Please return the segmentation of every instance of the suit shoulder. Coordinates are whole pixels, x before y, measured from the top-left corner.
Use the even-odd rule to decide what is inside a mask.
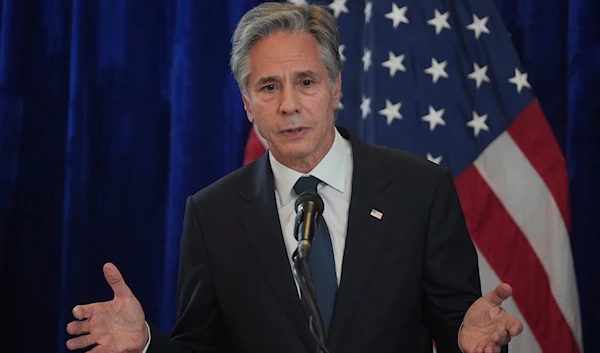
[[[198,191],[191,196],[195,204],[206,202],[210,202],[214,200],[222,200],[235,194],[237,194],[240,189],[251,175],[255,162],[252,162],[237,169],[222,177]]]

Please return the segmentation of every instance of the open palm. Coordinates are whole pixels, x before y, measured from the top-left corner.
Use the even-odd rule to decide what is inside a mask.
[[[512,293],[512,288],[507,284],[503,283],[473,303],[466,313],[460,333],[459,343],[462,350],[466,353],[496,353],[500,352],[500,346],[507,344],[512,338],[522,332],[523,328],[523,324],[516,318],[509,314],[501,308],[501,303],[505,300],[509,298]]]
[[[140,303],[125,283],[118,269],[112,263],[107,263],[103,269],[105,278],[113,290],[114,294],[114,299],[110,301],[77,306],[73,308],[73,316],[80,321],[73,321],[67,325],[67,333],[78,336],[67,341],[67,348],[73,350],[98,345],[89,352],[98,353],[138,353],[142,351],[148,340],[148,334],[143,310]]]

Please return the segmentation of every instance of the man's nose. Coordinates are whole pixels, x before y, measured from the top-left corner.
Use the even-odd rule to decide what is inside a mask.
[[[281,94],[280,113],[283,115],[289,115],[299,113],[300,108],[299,99],[299,93],[293,88],[295,87],[287,86],[282,89]]]

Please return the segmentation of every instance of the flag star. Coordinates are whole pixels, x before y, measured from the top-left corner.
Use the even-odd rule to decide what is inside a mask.
[[[401,71],[406,72],[406,69],[404,65],[403,66],[403,61],[405,57],[405,54],[401,54],[400,56],[395,56],[395,54],[391,51],[389,51],[389,57],[388,61],[382,63],[382,67],[387,67],[390,71],[390,77],[394,77],[394,76],[397,71]]]
[[[400,23],[410,24],[406,16],[406,11],[408,10],[407,6],[400,8],[394,3],[392,3],[392,11],[389,13],[385,14],[385,18],[387,18],[393,20],[393,28],[397,28]]]
[[[296,5],[303,5],[307,4],[307,1],[305,0],[288,0],[289,3],[292,3]]]
[[[468,126],[474,129],[474,135],[476,138],[481,130],[489,131],[489,127],[487,126],[485,122],[488,116],[487,114],[480,116],[474,111],[473,112],[473,118],[471,121],[467,122],[467,126]]]
[[[424,72],[428,74],[432,75],[432,79],[433,83],[437,83],[438,79],[441,77],[447,78],[449,77],[446,71],[445,70],[446,64],[447,66],[447,61],[445,61],[440,63],[439,64],[435,58],[432,58],[432,66],[426,69]]]
[[[339,46],[339,54],[342,61],[344,62],[346,61],[346,57],[344,56],[343,52],[345,49],[345,45],[343,44]]]
[[[343,105],[341,100],[343,96],[343,92],[340,92],[340,100],[338,104],[338,109],[340,110],[344,109],[344,105]]]
[[[370,1],[366,3],[364,11],[365,17],[365,23],[369,23],[372,16],[372,1],[371,3]]]
[[[480,38],[481,33],[485,33],[489,34],[490,32],[488,28],[487,29],[486,24],[489,18],[487,16],[481,19],[479,19],[474,13],[473,15],[473,23],[467,26],[467,29],[472,30],[474,31],[476,40]]]
[[[362,59],[364,65],[363,66],[365,72],[369,70],[369,69],[372,64],[372,52],[369,50],[365,48],[364,50],[364,54],[362,58]]]
[[[436,9],[435,10],[434,18],[427,21],[428,24],[435,26],[436,30],[436,35],[438,35],[442,32],[443,28],[451,29],[451,28],[448,22],[449,12],[444,12],[446,13],[442,14]]]
[[[443,158],[443,156],[439,156],[434,158],[431,154],[432,153],[427,153],[427,158],[429,161],[439,165],[441,162]]]
[[[446,124],[442,117],[445,111],[444,109],[439,109],[441,110],[437,111],[431,106],[429,106],[429,114],[425,116],[423,116],[421,120],[429,122],[430,126],[430,131],[433,131],[437,125],[440,125],[445,126]]]
[[[347,0],[334,0],[328,7],[334,11],[334,17],[337,19],[343,11],[344,14],[345,13],[349,13],[349,11],[346,5]]]
[[[371,98],[366,98],[364,95],[362,98],[362,102],[360,106],[360,108],[362,112],[362,118],[365,119],[366,119],[367,116],[372,113],[370,103],[371,105]]]
[[[386,98],[386,108],[379,111],[379,114],[382,115],[386,116],[387,120],[387,125],[391,125],[394,119],[398,119],[400,120],[403,118],[399,111],[402,105],[402,103],[400,102],[396,104],[392,104],[390,100]]]
[[[484,82],[490,82],[490,80],[486,73],[487,73],[488,66],[486,65],[480,68],[478,64],[474,62],[473,67],[474,65],[474,72],[468,75],[468,78],[476,80],[476,85],[478,89],[479,89],[483,81]]]
[[[509,82],[515,84],[517,87],[518,93],[520,93],[523,87],[527,87],[527,88],[531,89],[531,87],[528,81],[528,74],[526,73],[521,73],[518,68],[515,68],[515,76],[509,79]]]

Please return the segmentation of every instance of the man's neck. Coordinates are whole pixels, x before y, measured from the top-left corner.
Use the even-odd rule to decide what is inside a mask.
[[[303,174],[307,174],[317,166],[319,162],[323,159],[327,152],[327,150],[324,154],[317,156],[311,156],[308,158],[295,159],[291,158],[286,160],[282,160],[278,159],[281,163],[287,167],[296,171]]]

